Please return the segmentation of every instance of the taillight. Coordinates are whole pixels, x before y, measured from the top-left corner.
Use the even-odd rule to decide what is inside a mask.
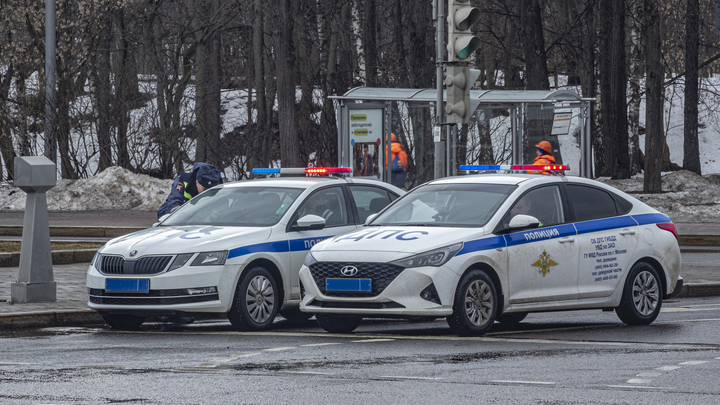
[[[677,230],[675,224],[671,222],[672,223],[660,223],[656,224],[659,228],[670,232],[674,235],[677,240],[678,235],[677,234]]]

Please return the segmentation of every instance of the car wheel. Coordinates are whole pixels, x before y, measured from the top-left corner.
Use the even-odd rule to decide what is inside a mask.
[[[268,270],[258,265],[243,273],[237,287],[234,300],[228,315],[228,319],[236,329],[241,331],[265,329],[272,324],[280,306],[279,291],[274,277]]]
[[[461,279],[455,294],[453,309],[453,314],[447,317],[447,321],[450,327],[456,334],[465,336],[474,335],[483,335],[489,331],[495,320],[497,309],[497,296],[494,284],[488,275],[480,270],[472,270],[464,275]]]
[[[307,321],[313,315],[311,314],[302,312],[298,309],[289,310],[281,311],[280,315],[284,317],[286,320],[296,322]]]
[[[628,325],[646,325],[652,323],[657,317],[660,311],[662,303],[662,292],[660,280],[657,271],[650,265],[644,262],[639,262],[632,267],[625,282],[620,306],[616,308],[616,313],[622,322]]]
[[[326,331],[332,333],[349,333],[355,330],[360,324],[363,318],[352,316],[344,316],[321,314],[316,314],[315,316],[320,327]]]
[[[517,313],[504,313],[495,319],[500,323],[506,325],[514,325],[519,323],[525,319],[528,314],[527,312],[521,312]]]
[[[126,314],[108,314],[106,315],[102,315],[104,322],[113,329],[122,330],[137,330],[145,320],[145,317]]]

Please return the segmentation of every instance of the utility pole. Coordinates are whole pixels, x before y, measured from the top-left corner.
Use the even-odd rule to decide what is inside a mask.
[[[436,70],[437,70],[436,77],[437,95],[435,121],[435,127],[433,128],[434,142],[434,178],[436,179],[444,176],[445,161],[444,156],[444,143],[442,140],[442,127],[441,123],[445,121],[445,117],[443,105],[444,98],[443,95],[443,78],[444,44],[445,40],[444,36],[445,22],[444,0],[433,0],[436,4],[436,29],[437,33]]]

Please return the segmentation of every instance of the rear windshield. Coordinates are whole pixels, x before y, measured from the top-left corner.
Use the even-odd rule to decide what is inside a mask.
[[[488,222],[510,194],[515,190],[516,186],[512,185],[480,184],[452,184],[434,185],[420,186],[404,196],[373,220],[369,225],[374,226],[430,226],[453,227],[482,227]]]
[[[223,188],[212,189],[198,195],[163,222],[162,225],[212,225],[235,226],[248,226],[252,227],[269,226],[276,224],[282,217],[295,200],[305,189],[298,188],[263,187],[221,187]]]

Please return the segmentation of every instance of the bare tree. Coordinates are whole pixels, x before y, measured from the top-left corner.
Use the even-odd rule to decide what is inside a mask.
[[[684,121],[684,139],[683,150],[684,154],[683,167],[698,174],[701,174],[701,169],[699,153],[698,130],[698,70],[699,58],[698,54],[699,48],[699,0],[687,0],[687,6],[685,26],[685,69],[686,73],[685,82]]]
[[[646,49],[646,70],[647,74],[646,85],[646,96],[647,100],[646,115],[645,158],[643,192],[657,193],[662,191],[661,177],[662,145],[663,100],[660,31],[658,0],[645,0],[645,27]]]

